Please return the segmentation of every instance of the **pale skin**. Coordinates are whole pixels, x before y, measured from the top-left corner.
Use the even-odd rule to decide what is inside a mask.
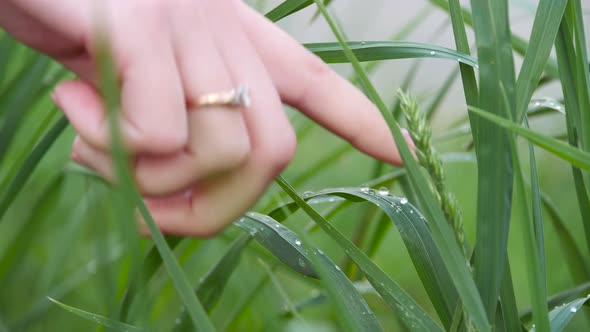
[[[0,26],[20,41],[54,58],[78,75],[78,79],[59,83],[51,97],[69,119],[77,134],[72,147],[72,158],[80,164],[95,170],[109,180],[114,178],[109,151],[109,133],[101,96],[96,89],[95,54],[98,26],[109,36],[121,91],[121,130],[126,145],[134,159],[133,168],[136,182],[157,224],[164,233],[188,236],[209,236],[221,230],[255,204],[268,185],[290,163],[296,148],[296,136],[283,111],[282,103],[292,106],[368,155],[398,166],[401,161],[388,127],[375,106],[358,90],[271,22],[238,0],[0,0]],[[230,90],[241,84],[248,85],[252,102],[250,108],[214,107],[197,107],[199,96]]]

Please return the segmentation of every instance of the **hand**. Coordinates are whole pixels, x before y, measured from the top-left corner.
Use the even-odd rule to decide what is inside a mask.
[[[272,23],[238,0],[60,0],[0,0],[0,25],[21,41],[55,58],[78,75],[80,79],[61,83],[54,92],[54,100],[64,112],[79,135],[74,142],[72,156],[76,161],[97,171],[108,179],[114,178],[109,153],[109,132],[101,97],[94,85],[98,78],[94,70],[97,17],[106,29],[110,40],[121,89],[121,130],[126,145],[134,157],[135,180],[156,222],[164,232],[182,235],[205,236],[213,234],[237,218],[255,203],[268,185],[292,159],[296,145],[295,135],[283,111],[281,102],[291,105],[367,154],[393,164],[400,164],[399,155],[388,128],[375,106],[359,91]],[[227,91],[241,84],[248,86],[251,92],[251,107],[244,109],[216,107],[196,107],[199,96]]]

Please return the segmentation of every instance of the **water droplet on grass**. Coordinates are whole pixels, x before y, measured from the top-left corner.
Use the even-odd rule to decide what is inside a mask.
[[[302,196],[303,198],[307,198],[315,194],[311,191],[305,191]]]
[[[364,193],[368,193],[369,191],[369,187],[365,186],[364,186],[360,188],[360,191]]]
[[[381,187],[378,192],[379,194],[384,196],[389,194],[389,189],[385,187]]]
[[[298,238],[296,241],[295,239],[295,244],[299,246],[301,245],[301,242]]]
[[[434,51],[430,51],[430,55],[432,56],[436,55],[436,52]]]
[[[300,258],[298,261],[298,265],[303,268],[304,266],[305,268],[306,264],[304,260]]]
[[[574,313],[577,312],[577,308],[575,307],[571,307],[570,310],[570,312]]]
[[[403,197],[405,198],[401,198],[400,200],[400,204],[407,204],[408,202],[407,198]]]

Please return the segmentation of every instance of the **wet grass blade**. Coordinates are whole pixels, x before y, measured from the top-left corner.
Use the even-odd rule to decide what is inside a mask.
[[[576,148],[560,141],[543,135],[527,128],[518,125],[510,121],[492,114],[488,113],[476,108],[469,108],[470,112],[476,113],[480,116],[521,136],[538,146],[573,165],[583,169],[590,170],[590,153]]]
[[[406,327],[415,331],[436,331],[441,329],[425,311],[372,261],[324,218],[305,202],[283,178],[279,177],[276,181],[295,202],[299,205],[301,209],[313,219],[328,235],[334,239],[352,260],[356,263],[358,267],[375,289],[382,297],[389,306],[396,312],[404,323]],[[362,200],[362,198],[349,194],[346,198],[354,200]]]
[[[456,243],[453,231],[446,221],[444,215],[430,189],[429,185],[416,162],[394,118],[390,113],[353,53],[349,48],[330,16],[319,0],[315,0],[316,4],[320,9],[342,47],[345,53],[357,74],[362,85],[381,113],[390,128],[414,189],[419,192],[420,204],[423,208],[423,213],[430,223],[434,239],[445,264],[451,275],[454,284],[476,328],[482,331],[489,330],[489,324],[481,298],[476,287],[461,250]]]
[[[572,301],[574,298],[584,294],[590,289],[590,282],[586,282],[571,289],[566,290],[559,293],[555,294],[548,298],[547,303],[547,308],[554,308],[558,306],[563,304],[568,301]],[[529,322],[532,317],[532,311],[529,307],[520,313],[520,318],[523,323]]]
[[[92,313],[69,306],[58,301],[52,298],[47,298],[52,302],[63,309],[87,320],[92,321],[103,326],[111,329],[115,331],[126,332],[135,332],[146,331],[144,329],[123,323]]]
[[[477,60],[470,56],[447,48],[435,45],[429,44],[411,42],[391,41],[361,41],[357,42],[347,42],[347,46],[351,49],[359,62],[369,61],[416,58],[433,58],[450,60],[465,64],[472,67],[478,67]],[[318,56],[327,63],[346,63],[350,62],[343,49],[339,43],[312,43],[304,45],[307,49]]]
[[[521,123],[524,118],[530,100],[540,80],[551,51],[568,1],[566,0],[541,0],[538,5],[534,22],[531,34],[526,52],[516,85],[516,122]]]
[[[318,249],[312,247],[304,240],[304,247],[311,252],[309,256],[314,268],[318,273],[325,289],[337,309],[339,318],[342,324],[344,330],[352,332],[374,332],[383,331],[383,329],[368,305],[352,283],[336,264],[331,261],[325,254]]]
[[[409,203],[406,198],[400,198],[390,195],[387,191],[364,188],[349,188],[327,189],[318,192],[312,197],[331,196],[338,196],[357,203],[368,201],[383,211],[396,227],[400,234],[408,252],[412,253],[410,257],[427,292],[442,322],[447,328],[451,325],[452,313],[457,304],[457,294],[454,288],[449,286],[452,282],[439,254],[426,221],[419,211]]]
[[[562,331],[581,308],[584,304],[588,301],[589,297],[584,297],[562,305],[555,308],[550,312],[549,317],[551,325],[551,332],[558,332]],[[531,332],[534,332],[540,330],[536,327],[531,328]]]
[[[317,278],[318,276],[304,250],[301,246],[301,241],[295,233],[269,216],[263,215],[258,213],[250,212],[233,224],[246,232],[258,242],[271,252],[273,255],[290,268],[307,277]]]

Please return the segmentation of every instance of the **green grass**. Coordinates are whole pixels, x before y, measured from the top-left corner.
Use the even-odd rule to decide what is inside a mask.
[[[0,32],[0,295],[0,332],[9,331],[382,331],[582,331],[590,329],[590,313],[587,308],[590,270],[590,83],[587,28],[588,5],[580,0],[541,0],[528,8],[532,27],[524,36],[510,30],[517,23],[510,14],[517,4],[504,0],[471,0],[471,7],[462,7],[458,0],[431,0],[398,31],[388,31],[394,40],[345,40],[356,29],[330,11],[342,1],[292,0],[275,3],[274,9],[263,0],[255,3],[274,22],[295,15],[315,24],[327,24],[333,34],[327,41],[304,44],[324,61],[352,67],[351,79],[377,105],[396,140],[406,167],[396,169],[363,156],[298,113],[287,111],[298,134],[299,150],[291,166],[270,187],[257,205],[222,233],[208,240],[164,237],[153,222],[133,185],[117,130],[112,130],[113,155],[121,185],[112,187],[90,171],[75,166],[68,160],[73,131],[50,103],[48,93],[56,82],[70,74],[48,59],[32,52]],[[447,17],[456,49],[414,40],[412,31],[436,28],[430,11]],[[118,99],[106,46],[99,62],[112,128],[116,128]],[[402,110],[406,112],[413,137],[419,140],[419,164],[401,137]],[[446,66],[450,75],[425,82],[419,78],[422,66]],[[406,68],[395,88],[381,77],[388,63]],[[137,207],[145,219],[153,240],[139,237],[132,214]],[[452,110],[444,101],[458,88],[464,96]],[[462,223],[460,228],[451,211],[461,211]],[[397,85],[409,91],[396,95]]]

